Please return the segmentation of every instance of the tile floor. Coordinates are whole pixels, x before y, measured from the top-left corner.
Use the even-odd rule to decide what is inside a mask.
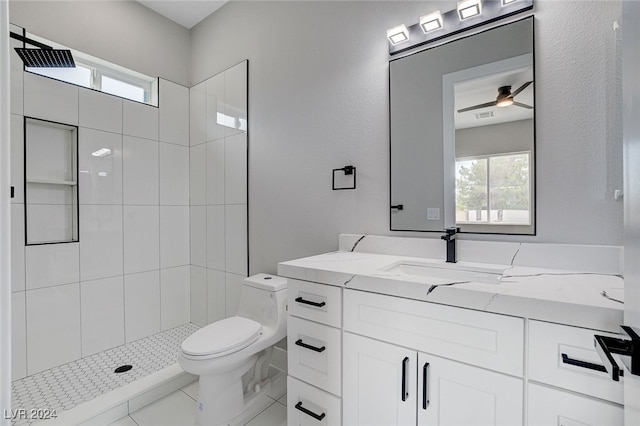
[[[187,324],[105,351],[12,382],[12,408],[28,410],[40,408],[55,409],[59,414],[95,397],[162,369],[177,362],[177,354],[182,341],[199,328],[193,324]],[[124,364],[130,364],[134,368],[127,372],[115,374],[113,369]],[[14,426],[20,426],[30,424],[36,420],[16,419],[12,421]]]
[[[111,424],[110,426],[193,426],[195,421],[195,413],[197,400],[198,382],[195,382]],[[286,426],[287,420],[286,395],[283,382],[279,386],[274,383],[273,389],[270,393],[248,410],[229,423],[229,426]]]

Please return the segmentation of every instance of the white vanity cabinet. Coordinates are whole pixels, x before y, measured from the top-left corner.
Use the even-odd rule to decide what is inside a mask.
[[[288,352],[287,409],[288,426],[307,425],[328,426],[341,424],[341,381],[342,333],[340,328],[342,324],[342,288],[298,280],[288,279],[288,303],[287,348]]]
[[[613,381],[602,365],[593,345],[593,334],[615,336],[614,334],[583,328],[529,320],[529,339],[528,362],[529,379],[528,386],[528,426],[540,426],[552,424],[567,426],[601,425],[614,426],[623,426],[623,388],[622,381]]]
[[[510,426],[523,424],[523,381],[524,319],[351,290],[344,290],[343,379],[343,425],[499,425]]]

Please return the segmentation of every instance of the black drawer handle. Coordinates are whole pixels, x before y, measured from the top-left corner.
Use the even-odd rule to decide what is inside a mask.
[[[429,404],[428,393],[428,375],[429,363],[425,363],[423,367],[423,396],[422,405],[424,410],[426,410]]]
[[[307,409],[302,406],[302,401],[299,401],[295,406],[296,409],[314,418],[319,421],[323,420],[326,414],[324,412],[319,415]]]
[[[602,365],[570,358],[566,353],[562,353],[562,362],[566,364],[572,365],[583,368],[604,372],[606,372],[606,368]]]
[[[324,302],[319,302],[321,303],[306,300],[301,297],[297,297],[295,300],[296,302],[309,305],[316,307],[322,307],[326,305],[326,303]]]
[[[302,339],[299,339],[294,343],[298,346],[300,346],[304,348],[312,350],[316,352],[322,352],[327,348],[324,346],[320,347],[320,348],[310,345],[303,343]]]
[[[401,399],[403,402],[406,401],[409,395],[407,387],[407,377],[408,369],[409,357],[405,357],[402,362],[402,378],[401,395]]]

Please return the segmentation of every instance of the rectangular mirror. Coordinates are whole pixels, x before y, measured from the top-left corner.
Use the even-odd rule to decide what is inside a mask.
[[[391,208],[391,230],[408,231],[439,231],[456,225],[464,232],[516,234],[535,234],[535,124],[533,46],[533,18],[531,17],[404,57],[390,62]]]

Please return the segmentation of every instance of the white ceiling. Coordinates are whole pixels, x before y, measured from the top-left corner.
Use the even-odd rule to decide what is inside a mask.
[[[205,18],[225,4],[228,0],[137,0],[138,2],[164,16],[170,19],[188,29],[190,29]]]

